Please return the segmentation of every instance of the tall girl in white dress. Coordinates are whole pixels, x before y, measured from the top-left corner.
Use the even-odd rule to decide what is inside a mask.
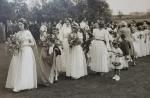
[[[63,45],[62,56],[62,66],[61,71],[66,72],[66,76],[68,76],[69,78],[70,74],[69,75],[70,71],[69,58],[69,45],[68,41],[69,33],[70,35],[72,31],[71,26],[69,21],[66,21],[66,22],[63,26],[60,32],[60,40],[61,40]]]
[[[135,30],[132,35],[133,45],[136,53],[136,57],[140,57],[140,41],[138,37],[139,36],[139,32],[136,30]]]
[[[22,90],[33,89],[33,88],[37,88],[37,78],[36,65],[36,61],[33,50],[32,46],[36,45],[35,44],[35,42],[33,36],[32,36],[30,31],[26,30],[25,30],[24,26],[26,26],[22,23],[19,23],[19,28],[22,30],[18,32],[17,35],[21,42],[21,48],[18,54],[17,55],[13,55],[10,65],[9,69],[8,74],[6,85],[6,88],[10,88],[13,89],[14,92],[18,92]]]
[[[140,57],[142,57],[146,54],[145,53],[144,51],[145,51],[144,47],[145,49],[144,39],[145,41],[144,36],[144,34],[141,27],[139,27],[140,29],[139,33],[140,45],[140,50],[141,54],[140,52]]]
[[[77,79],[86,75],[87,75],[87,67],[86,62],[85,55],[81,46],[81,44],[79,44],[75,46],[70,49],[70,64],[71,68],[70,66],[71,69],[70,74],[72,78]],[[82,33],[81,33],[77,30],[79,29],[75,27],[72,34],[73,35],[79,38],[82,44],[83,40],[83,36]]]
[[[149,47],[149,31],[145,26],[145,31],[144,29],[145,35],[145,45],[146,51],[146,55],[149,55],[149,50],[150,52]]]
[[[91,70],[95,71],[96,72],[106,73],[109,72],[109,68],[108,64],[109,60],[108,62],[108,56],[109,40],[107,35],[108,33],[108,31],[104,29],[104,26],[102,22],[100,25],[100,27],[97,23],[95,26],[97,27],[94,29],[93,28],[93,32],[94,40],[92,41],[91,52]]]

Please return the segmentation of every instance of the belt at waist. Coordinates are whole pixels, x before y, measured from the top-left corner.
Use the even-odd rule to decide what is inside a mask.
[[[106,41],[104,40],[99,39],[95,39],[93,40],[100,41],[101,41],[105,43],[106,45]]]
[[[94,39],[94,40],[101,41],[106,41],[104,40],[98,39]]]

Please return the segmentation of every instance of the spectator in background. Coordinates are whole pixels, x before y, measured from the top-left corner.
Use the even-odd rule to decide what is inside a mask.
[[[58,24],[57,23],[56,28],[60,30],[62,27],[62,20],[60,20]]]
[[[13,29],[13,24],[11,20],[7,20],[7,26],[6,37],[8,37],[13,34],[14,34]]]
[[[37,22],[37,21],[33,22],[30,22],[29,27],[30,30],[32,34],[36,41],[40,39],[40,37],[39,39],[40,35],[39,28],[40,28],[38,23]]]
[[[0,43],[6,41],[6,37],[5,26],[1,21],[0,23]]]

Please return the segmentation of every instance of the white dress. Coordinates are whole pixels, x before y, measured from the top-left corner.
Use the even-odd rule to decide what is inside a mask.
[[[90,49],[91,57],[91,70],[95,71],[96,72],[109,72],[108,61],[109,63],[108,58],[108,49],[109,45],[108,47],[109,40],[107,34],[108,30],[107,32],[105,29],[100,30],[98,29],[94,29],[93,31],[93,35],[95,38],[96,39],[92,41],[91,50]],[[106,41],[106,45],[105,43]]]
[[[135,52],[136,52],[136,56],[139,57],[140,57],[140,41],[138,37],[139,36],[139,32],[134,32],[136,33],[132,34],[133,40],[133,44]]]
[[[107,30],[108,32],[107,33],[109,41],[108,45],[110,50],[111,48],[112,50],[112,43],[114,40],[113,36],[109,33],[109,32],[111,28],[108,28]],[[112,64],[110,63],[112,63],[110,58],[111,54],[111,53],[108,52],[109,57],[108,55],[108,62],[109,60],[108,65],[110,71],[112,68]]]
[[[8,74],[6,85],[6,88],[10,88],[14,90],[15,91],[17,91],[29,89],[37,88],[37,78],[36,67],[36,63],[32,47],[30,47],[34,45],[34,43],[33,38],[30,32],[31,31],[26,30],[24,31],[20,31],[18,34],[19,37],[22,42],[21,48],[20,52],[16,55],[13,55],[10,65],[9,69]]]
[[[70,73],[69,57],[69,47],[68,38],[70,34],[72,31],[70,24],[67,28],[66,24],[64,24],[61,30],[60,35],[60,40],[62,41],[63,47],[61,58],[62,58],[62,65],[60,69],[61,71],[66,72],[66,76],[70,76],[69,72]]]
[[[144,40],[143,38],[144,42],[144,46],[143,44],[144,48],[143,47],[144,56],[148,55],[147,54],[147,50],[148,52],[147,45],[147,31],[145,29],[143,32]]]
[[[116,62],[120,62],[121,65],[119,66],[115,66],[112,64],[112,68],[115,69],[122,69],[125,63],[124,64],[125,60],[124,62],[124,57],[119,57],[115,55],[118,54],[123,55],[123,53],[121,49],[119,48],[115,49],[117,48],[112,48],[112,53],[113,51],[112,56],[111,60],[113,62],[111,63]]]
[[[70,49],[70,63],[71,69],[70,73],[71,77],[74,77],[72,78],[77,79],[86,75],[87,75],[87,66],[86,62],[85,55],[81,46],[82,45],[76,45],[78,46],[74,46],[74,47]],[[79,31],[77,36],[82,40],[83,38],[82,33],[79,33]]]
[[[148,42],[149,54],[150,56],[150,31],[149,29],[148,38]]]
[[[141,51],[140,56],[141,57],[145,56],[145,48],[144,50],[145,46],[144,41],[145,39],[143,31],[140,31],[140,53]]]
[[[149,55],[149,50],[150,52],[149,47],[149,30],[145,30],[144,33],[145,31],[145,36],[146,44],[145,42],[146,48],[146,55]]]

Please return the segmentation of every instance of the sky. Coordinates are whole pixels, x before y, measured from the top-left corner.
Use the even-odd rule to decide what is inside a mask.
[[[144,12],[142,11],[146,12],[149,8],[150,10],[150,0],[106,0],[109,4],[110,8],[113,12],[114,15],[117,15],[119,11],[123,12],[123,14],[128,14],[132,12]]]

